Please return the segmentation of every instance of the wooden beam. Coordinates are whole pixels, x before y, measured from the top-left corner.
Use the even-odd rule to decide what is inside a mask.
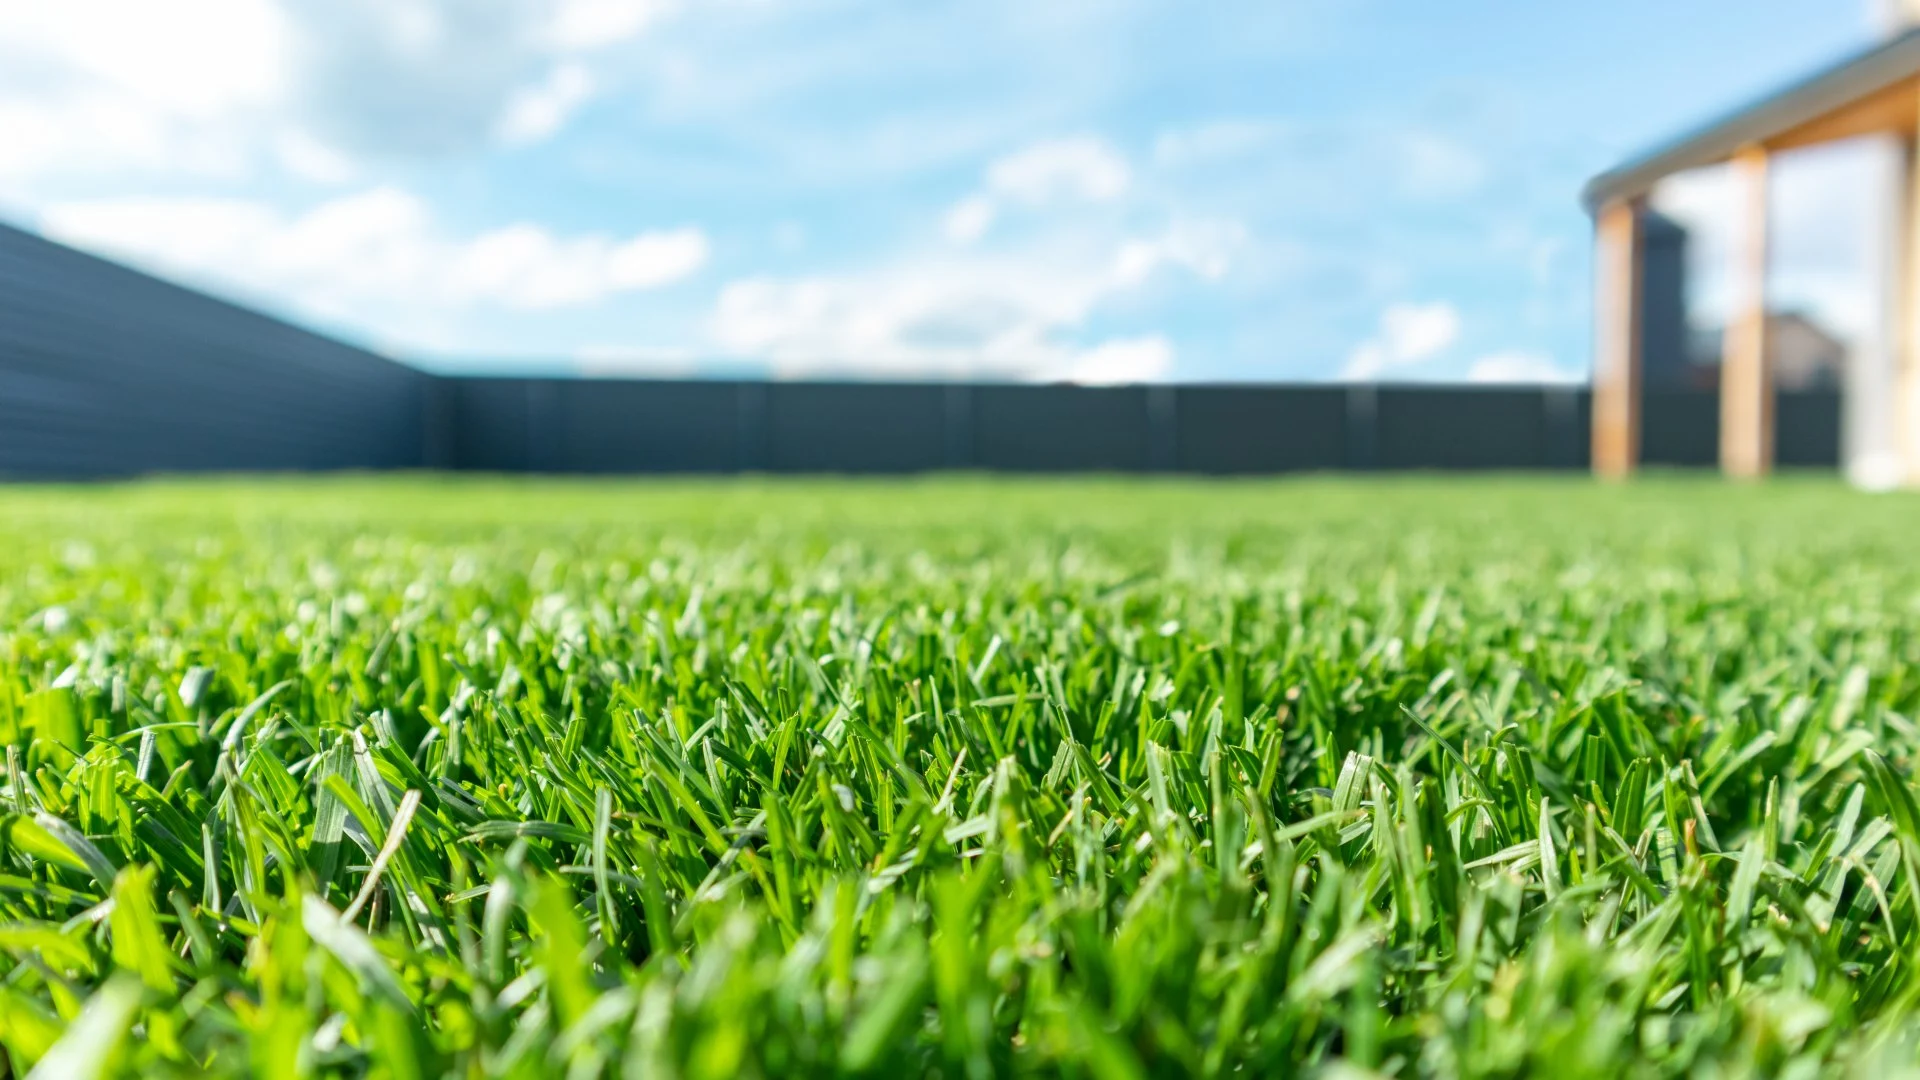
[[[1893,133],[1904,137],[1912,132],[1920,112],[1920,95],[1916,95],[1916,81],[1908,80],[1885,88],[1793,128],[1768,137],[1765,142],[1769,149],[1775,151],[1810,146],[1872,134]]]
[[[1592,469],[1597,476],[1617,479],[1631,475],[1638,466],[1641,394],[1644,235],[1641,218],[1643,199],[1618,200],[1601,207],[1596,216],[1596,256],[1595,353],[1592,383]]]
[[[1731,478],[1750,479],[1766,476],[1773,463],[1774,394],[1767,356],[1766,323],[1768,243],[1768,153],[1761,147],[1740,151],[1730,166],[1736,190],[1733,196],[1738,212],[1731,270],[1732,299],[1724,334],[1720,388],[1720,461],[1723,472]]]
[[[1906,34],[1803,80],[1656,151],[1593,178],[1583,190],[1582,201],[1592,212],[1609,202],[1648,195],[1662,179],[1685,170],[1725,162],[1747,145],[1800,144],[1867,133],[1892,120],[1901,110],[1897,103],[1881,108],[1880,94],[1920,77],[1920,34]]]

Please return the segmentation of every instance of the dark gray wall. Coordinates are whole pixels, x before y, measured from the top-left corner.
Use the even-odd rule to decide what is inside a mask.
[[[1340,387],[1185,386],[1171,390],[1175,404],[1174,427],[1178,469],[1201,473],[1232,474],[1338,470],[1361,463],[1351,460],[1350,447],[1349,390]]]
[[[445,380],[454,409],[452,466],[472,470],[586,473],[668,473],[753,471],[780,473],[903,473],[939,470],[1264,474],[1350,470],[1582,470],[1589,463],[1590,399],[1584,387],[1202,385],[1153,387],[733,382],[465,378]],[[1648,390],[1642,435],[1644,459],[1651,466],[1713,468],[1717,460],[1718,398],[1712,390]],[[1778,461],[1783,467],[1832,468],[1838,464],[1840,403],[1834,391],[1783,392],[1778,398]]]
[[[1102,387],[991,385],[972,388],[971,466],[996,471],[1146,471],[1154,462],[1154,439],[1150,423],[1148,390],[1140,387]]]
[[[1447,469],[1535,469],[1545,467],[1549,459],[1547,417],[1543,392],[1537,388],[1384,387],[1379,391],[1376,425],[1376,467],[1391,470]]]
[[[1720,406],[1717,390],[1647,389],[1643,405],[1642,458],[1647,465],[1692,468],[1717,468]],[[1775,461],[1781,468],[1838,468],[1842,396],[1834,389],[1811,389],[1777,393],[1775,419]]]
[[[1779,394],[1776,399],[1775,455],[1777,464],[1786,468],[1838,468],[1842,409],[1840,391],[1833,389],[1814,389]]]
[[[362,469],[416,467],[426,463],[430,376],[382,357],[0,224],[0,475],[88,477],[156,471]]]
[[[1714,467],[1718,460],[1719,397],[1716,390],[1647,387],[1642,394],[1641,456],[1644,463],[1655,466],[1706,468]],[[1837,457],[1837,440],[1834,452]]]
[[[892,473],[928,471],[945,467],[960,452],[947,439],[948,388],[933,384],[773,383],[757,389],[764,398],[761,439],[750,449],[757,452],[759,468],[787,472],[859,472]],[[742,419],[751,424],[751,411]]]

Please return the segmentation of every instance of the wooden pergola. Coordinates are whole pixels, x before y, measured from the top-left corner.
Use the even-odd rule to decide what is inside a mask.
[[[1903,483],[1920,486],[1920,169],[1916,169],[1914,146],[1920,134],[1920,30],[1914,30],[1837,64],[1658,150],[1592,179],[1582,196],[1596,228],[1596,348],[1593,379],[1592,466],[1603,477],[1631,475],[1639,461],[1643,245],[1642,219],[1647,199],[1658,181],[1678,172],[1711,165],[1729,164],[1737,187],[1739,233],[1732,247],[1733,302],[1722,344],[1719,458],[1724,474],[1742,479],[1766,475],[1773,463],[1773,393],[1766,344],[1769,172],[1775,155],[1798,148],[1861,136],[1892,135],[1905,147],[1898,208],[1888,227],[1899,231],[1897,326],[1880,362],[1891,365],[1892,400],[1859,402],[1866,409],[1886,409]]]

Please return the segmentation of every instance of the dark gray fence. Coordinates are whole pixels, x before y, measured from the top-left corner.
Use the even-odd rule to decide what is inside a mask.
[[[937,470],[1255,474],[1337,470],[1584,469],[1588,461],[1589,405],[1585,390],[1551,387],[1189,385],[1142,387],[445,378],[0,225],[0,476],[77,477],[196,470],[450,469],[550,473],[913,473]],[[1656,390],[1647,395],[1642,447],[1650,465],[1712,467],[1717,455],[1718,405],[1710,391]],[[1782,394],[1778,403],[1777,458],[1789,468],[1837,465],[1840,407],[1835,392]]]
[[[422,463],[429,375],[382,357],[0,224],[0,475],[79,477],[156,471],[370,469],[416,466]]]
[[[491,471],[571,473],[904,473],[957,469],[1015,472],[1175,472],[1222,475],[1355,470],[1576,470],[1588,467],[1591,410],[1586,390],[1566,387],[1193,385],[1142,387],[457,378],[442,383],[453,439],[440,460],[452,468]],[[1711,390],[1671,390],[1648,394],[1643,433],[1644,456],[1651,466],[1712,468],[1717,460],[1718,398]],[[1832,391],[1782,393],[1778,399],[1777,458],[1785,467],[1830,468],[1838,465],[1840,402]]]
[[[1718,465],[1719,399],[1716,390],[1649,389],[1643,400],[1642,456],[1645,463],[1656,466],[1710,468]],[[1776,394],[1775,461],[1782,468],[1837,468],[1839,463],[1841,403],[1839,390],[1811,389]]]

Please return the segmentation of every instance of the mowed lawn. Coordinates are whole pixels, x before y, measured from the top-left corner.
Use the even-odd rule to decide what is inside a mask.
[[[0,489],[0,1040],[14,1076],[299,1076],[1345,1076],[1894,1075],[1920,1060],[1920,501],[1798,479],[1745,487],[1674,477],[1609,488],[1578,480],[544,482],[403,477]]]

